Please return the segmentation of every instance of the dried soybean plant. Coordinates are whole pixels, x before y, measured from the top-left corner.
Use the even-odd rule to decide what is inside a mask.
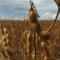
[[[24,31],[23,35],[22,33],[22,43],[24,44],[23,47],[25,48],[22,48],[23,52],[22,50],[24,60],[27,58],[27,60],[31,57],[32,49],[32,45],[31,47],[32,43],[31,45],[32,37],[30,30],[27,31]],[[31,40],[31,41],[30,42],[30,40]]]
[[[35,54],[34,45],[34,34],[29,30],[27,34],[27,39],[26,46],[27,50],[26,50],[28,57],[29,58],[33,58],[34,59],[35,58]]]
[[[43,51],[42,55],[43,59],[44,60],[50,60],[49,53],[47,46],[48,45],[49,45],[48,41],[46,41],[50,39],[50,37],[49,32],[54,25],[56,21],[59,14],[59,5],[58,7],[58,11],[56,17],[54,21],[51,25],[48,30],[43,30],[38,22],[38,18],[39,16],[37,12],[36,8],[31,0],[30,0],[30,4],[31,8],[30,8],[28,16],[29,16],[29,19],[31,24],[30,25],[32,30],[33,28],[34,32],[36,32],[39,37],[40,35],[41,43],[41,47]],[[59,4],[57,0],[56,0],[58,4]]]
[[[3,52],[3,54],[8,58],[11,60],[15,60],[15,59],[11,51],[10,44],[10,36],[8,32],[9,32],[5,27],[1,27],[2,33],[3,34],[2,39],[2,46],[4,54]],[[6,56],[6,54],[7,54],[7,55]]]
[[[33,48],[34,44],[33,45],[32,47],[32,43],[34,36],[33,38],[33,33],[32,35],[30,30],[27,31],[24,31],[22,34],[21,42],[22,44],[21,43],[20,46],[20,50],[24,59],[28,58],[26,59],[28,59],[32,57],[33,59],[34,57],[33,56],[34,48],[34,46]],[[22,49],[21,45],[24,47]]]
[[[3,57],[8,58],[8,57],[5,53],[2,47],[2,40],[1,42],[2,38],[1,39],[2,36],[1,29],[0,27],[0,54],[3,56],[2,59]],[[1,23],[0,25],[1,27]]]
[[[22,34],[22,38],[21,39],[19,49],[20,47],[20,52],[21,52],[24,60],[26,59],[27,52],[26,41],[27,43],[26,39],[28,31],[24,31]]]

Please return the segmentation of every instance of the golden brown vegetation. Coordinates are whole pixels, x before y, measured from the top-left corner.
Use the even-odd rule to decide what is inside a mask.
[[[15,60],[11,51],[11,48],[10,48],[10,36],[7,29],[5,27],[2,27],[3,28],[3,32],[4,33],[2,37],[2,47],[5,53],[7,54],[6,56],[11,60]],[[5,57],[5,55],[3,55]],[[7,56],[7,55],[9,55]],[[9,57],[8,56],[9,56]]]
[[[55,0],[56,4],[57,2],[58,7],[58,11],[54,21],[49,28],[50,29],[45,30],[41,28],[40,23],[38,21],[39,16],[37,12],[36,8],[31,0],[30,1],[30,7],[31,5],[29,12],[28,17],[29,15],[29,22],[28,19],[27,20],[24,16],[24,24],[27,24],[24,26],[22,23],[19,23],[19,26],[17,26],[16,22],[14,26],[13,20],[12,22],[10,21],[9,20],[10,24],[11,25],[7,24],[11,27],[10,28],[6,26],[4,26],[4,25],[4,21],[3,24],[1,20],[1,26],[2,26],[4,27],[1,27],[1,30],[3,31],[1,31],[3,35],[2,36],[2,46],[0,47],[3,47],[3,52],[1,48],[1,52],[5,58],[9,58],[11,60],[18,60],[23,58],[23,60],[27,60],[31,59],[29,60],[33,59],[38,60],[36,59],[40,57],[37,57],[38,53],[37,55],[37,51],[42,52],[42,53],[41,57],[39,53],[39,55],[41,58],[41,60],[50,60],[51,58],[52,52],[50,56],[50,54],[49,47],[48,49],[49,43],[49,41],[48,41],[50,38],[50,33],[49,32],[54,25],[56,21],[59,14],[60,8],[60,1],[59,0]],[[53,47],[57,46],[56,45],[55,39],[53,42],[54,42]],[[18,51],[18,54],[16,56],[14,55],[15,51],[17,53]],[[5,24],[7,22],[6,20]],[[6,52],[7,55],[5,55]],[[26,30],[26,26],[27,28]],[[41,50],[40,48],[41,46]],[[26,25],[27,25],[29,26],[27,26]],[[51,45],[50,46],[51,48]]]
[[[10,44],[11,49],[14,56],[16,60],[24,59],[23,58],[23,57],[20,51],[19,45],[21,47],[22,47],[23,50],[23,43],[21,43],[21,40],[23,31],[27,31],[26,30],[28,31],[30,27],[28,27],[28,25],[23,21],[2,21],[4,20],[0,21],[1,25],[4,27],[6,27],[9,32],[10,36],[11,35]],[[51,37],[48,42],[49,42],[49,48],[47,44],[47,46],[49,51],[50,57],[51,60],[57,59],[55,60],[60,59],[60,47],[59,49],[60,45],[60,21],[57,21],[53,28],[51,29],[50,33]],[[49,26],[50,26],[53,21],[47,21],[49,20],[45,21],[39,21],[40,24],[43,29],[47,30]],[[37,54],[37,58],[40,59],[41,59],[42,55],[41,57],[41,52],[42,52],[40,44],[39,45],[37,49],[37,53],[35,54]],[[14,34],[11,34],[12,33],[12,29],[11,31],[12,27],[14,30]],[[12,36],[15,36],[13,40],[12,37]],[[40,42],[41,41],[37,42],[40,43]],[[31,53],[34,54],[34,52]],[[20,25],[21,23],[21,27]],[[26,56],[28,56],[27,54]],[[28,23],[29,23],[29,22],[28,21]],[[39,52],[39,53],[38,54],[38,52]],[[28,59],[28,58],[27,57],[27,59]]]

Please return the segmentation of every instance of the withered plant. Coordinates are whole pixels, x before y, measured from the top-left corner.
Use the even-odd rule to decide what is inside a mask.
[[[50,36],[49,32],[54,25],[56,21],[59,14],[59,8],[58,6],[58,11],[56,17],[54,21],[49,28],[50,29],[45,30],[44,31],[38,22],[39,15],[38,14],[36,8],[31,0],[30,1],[30,7],[31,5],[28,16],[31,23],[30,25],[32,30],[37,33],[38,37],[39,35],[41,40],[41,45],[43,52],[43,60],[49,60],[50,59],[49,56],[49,52],[47,46],[49,38],[50,40]],[[56,0],[57,4],[59,4],[58,1],[57,2]],[[35,36],[34,38],[36,39]],[[35,54],[36,54],[36,53],[35,52]]]
[[[10,44],[10,36],[8,32],[9,32],[5,27],[1,27],[3,36],[2,37],[2,46],[3,48],[2,52],[3,56],[9,58],[11,60],[15,60],[15,59],[11,51]],[[6,54],[7,54],[7,55],[6,56]]]

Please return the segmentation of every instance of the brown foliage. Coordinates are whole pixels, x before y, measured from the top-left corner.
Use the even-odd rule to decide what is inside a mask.
[[[20,60],[20,59],[23,59],[22,55],[21,55],[20,49],[19,50],[20,42],[22,37],[22,29],[24,32],[25,30],[29,30],[29,28],[28,25],[23,22],[23,21],[0,21],[3,27],[6,27],[9,32],[10,35],[11,35],[11,38],[10,38],[10,46],[12,50],[12,52],[15,58],[16,58],[16,60]],[[50,33],[51,37],[48,42],[49,42],[49,47],[47,46],[49,50],[49,52],[51,56],[50,56],[51,57],[51,60],[54,60],[55,59],[57,60],[57,59],[60,59],[60,48],[59,47],[60,47],[60,21],[57,21],[53,28],[51,29]],[[47,19],[46,21],[39,21],[40,24],[44,30],[47,30],[48,28],[51,24],[54,21],[48,21]],[[14,28],[15,32],[14,34],[15,34],[16,37],[14,38],[14,40],[12,40],[12,31],[11,30],[12,28]],[[39,57],[36,58],[41,58],[41,51],[43,51],[41,50],[41,47],[39,47],[39,49],[38,49],[39,53],[37,52],[37,56],[39,55]],[[21,26],[20,26],[20,23],[21,23]],[[22,42],[21,45],[23,45]],[[54,44],[56,44],[54,45]],[[29,22],[28,23],[29,23]],[[13,35],[14,36],[14,35]],[[23,46],[22,46],[23,47]]]

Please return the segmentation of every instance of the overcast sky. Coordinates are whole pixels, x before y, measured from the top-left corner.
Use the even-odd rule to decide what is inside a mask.
[[[30,6],[29,0],[0,0],[0,18],[8,18],[19,19],[23,19],[24,18],[24,14],[28,19],[28,14]],[[55,2],[53,1],[55,0],[33,0],[34,3],[40,16],[39,20],[40,18],[42,21],[42,19],[46,20],[46,19],[50,20],[54,19],[57,12],[58,7],[57,6]],[[60,19],[60,16],[57,18]]]

